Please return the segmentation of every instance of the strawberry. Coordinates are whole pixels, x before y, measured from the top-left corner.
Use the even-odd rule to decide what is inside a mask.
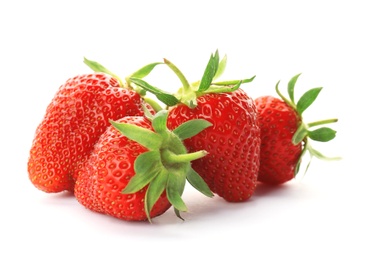
[[[29,177],[34,186],[43,191],[50,193],[65,191],[73,191],[76,173],[87,158],[97,140],[109,125],[109,119],[118,119],[127,115],[143,115],[142,104],[144,103],[143,98],[128,85],[124,87],[121,80],[98,63],[85,59],[85,63],[96,72],[76,76],[67,80],[58,90],[47,109],[43,119],[36,130],[33,142],[30,149],[30,154],[28,162],[28,169]],[[139,77],[145,77],[157,64],[151,64],[144,67],[133,74]]]
[[[131,221],[138,221],[149,220],[162,214],[173,205],[177,216],[181,218],[180,211],[187,211],[186,206],[181,197],[187,179],[193,186],[206,195],[211,197],[213,195],[205,183],[191,167],[191,161],[207,155],[204,150],[188,154],[182,141],[196,134],[212,124],[204,120],[191,120],[170,132],[166,126],[168,111],[162,110],[154,116],[146,112],[147,117],[141,116],[127,116],[115,121],[111,121],[112,125],[101,135],[84,167],[79,172],[75,187],[75,196],[80,203],[90,210],[112,216],[121,219]]]
[[[254,102],[240,87],[241,83],[251,82],[254,78],[236,81],[213,82],[225,70],[226,56],[219,62],[218,50],[210,59],[200,82],[189,84],[187,80],[177,67],[168,60],[163,60],[179,77],[183,85],[176,94],[172,96],[140,79],[131,78],[132,82],[152,92],[161,100],[169,106],[168,128],[173,129],[182,123],[192,119],[205,119],[212,123],[212,127],[207,128],[198,135],[188,139],[184,143],[190,152],[205,149],[209,155],[193,162],[193,167],[210,187],[211,191],[230,202],[247,201],[253,194],[256,186],[259,167],[260,131],[257,120],[257,114]]]
[[[313,103],[322,89],[321,87],[311,89],[304,93],[296,104],[294,98],[294,90],[296,82],[300,74],[296,74],[288,83],[288,89],[289,99],[283,96],[278,88],[279,81],[276,86],[276,90],[279,97],[269,96],[261,96],[255,99],[255,103],[258,111],[258,119],[261,130],[261,138],[260,169],[258,179],[260,182],[272,184],[281,184],[289,181],[295,177],[299,170],[303,156],[308,151],[310,154],[311,158],[316,157],[322,159],[339,159],[337,158],[328,158],[311,147],[310,140],[325,142],[332,140],[336,136],[336,132],[330,128],[326,127],[321,127],[315,130],[311,128],[325,124],[336,122],[338,119],[332,119],[322,120],[310,123],[304,123],[302,115],[305,110]]]

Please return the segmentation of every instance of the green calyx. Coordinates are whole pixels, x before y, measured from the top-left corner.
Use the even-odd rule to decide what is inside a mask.
[[[138,86],[133,86],[131,83],[130,79],[131,77],[139,79],[141,79],[149,75],[151,72],[157,65],[164,64],[163,62],[150,63],[150,64],[144,66],[131,74],[125,78],[125,82],[117,75],[99,63],[95,61],[90,60],[86,58],[84,58],[84,63],[95,72],[101,72],[109,75],[117,79],[121,87],[122,87],[133,90],[139,94],[143,99],[153,107],[155,111],[158,111],[162,109],[159,104],[158,104],[153,100],[145,96],[146,94],[146,90]]]
[[[213,194],[207,185],[197,172],[194,171],[191,166],[191,161],[207,156],[207,152],[203,150],[187,154],[187,150],[182,140],[192,137],[211,125],[208,121],[201,119],[190,120],[182,124],[171,132],[166,126],[168,114],[168,110],[162,110],[152,116],[145,108],[145,115],[152,123],[153,131],[133,124],[111,121],[111,124],[124,135],[128,138],[135,141],[148,149],[148,151],[138,156],[135,161],[134,166],[135,174],[122,192],[123,194],[135,193],[148,185],[145,197],[145,211],[149,221],[151,222],[150,213],[154,205],[164,191],[169,201],[173,206],[177,216],[182,219],[179,212],[186,212],[187,208],[181,196],[185,187],[186,180],[195,188],[206,196],[212,197]]]
[[[300,168],[301,162],[304,155],[309,151],[310,157],[310,161],[306,167],[305,172],[307,171],[313,157],[324,160],[337,160],[341,157],[328,157],[313,148],[310,143],[310,140],[321,142],[327,142],[335,138],[336,134],[336,131],[328,127],[322,126],[323,125],[333,123],[339,120],[335,118],[322,120],[308,123],[303,123],[303,112],[315,101],[323,87],[313,88],[305,92],[296,103],[295,100],[295,86],[298,79],[301,73],[291,78],[288,84],[287,92],[288,92],[289,99],[284,96],[279,90],[279,80],[277,83],[275,88],[277,93],[281,98],[285,102],[294,109],[297,113],[300,119],[300,123],[297,130],[294,135],[292,139],[292,144],[296,145],[303,142],[303,150],[301,155],[298,161],[297,167],[295,169],[295,175],[297,174]]]
[[[174,72],[181,82],[182,86],[175,94],[171,94],[149,84],[141,79],[135,77],[131,77],[131,82],[152,93],[167,106],[171,106],[182,103],[191,108],[195,108],[197,105],[197,99],[198,97],[208,93],[222,93],[235,91],[244,83],[252,82],[255,76],[251,78],[238,80],[214,81],[221,76],[226,68],[227,58],[225,55],[220,61],[218,50],[215,54],[211,54],[210,58],[200,81],[197,81],[193,83],[189,83],[185,76],[183,74],[173,63],[166,59],[164,59],[164,63]]]

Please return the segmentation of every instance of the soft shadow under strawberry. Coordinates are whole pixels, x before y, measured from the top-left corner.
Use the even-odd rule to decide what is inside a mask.
[[[286,192],[291,189],[291,186],[287,184],[273,185],[260,182],[259,183],[258,181],[257,186],[253,195],[253,197],[262,197],[272,195],[281,194]]]

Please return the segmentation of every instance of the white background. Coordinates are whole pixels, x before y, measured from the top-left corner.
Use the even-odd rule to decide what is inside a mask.
[[[368,110],[366,106],[369,70],[368,9],[363,1],[217,1],[90,1],[0,1],[0,120],[0,170],[1,174],[0,259],[17,259],[25,253],[29,259],[87,259],[94,257],[102,259],[168,258],[191,259],[198,257],[215,258],[268,259],[368,259],[368,184],[366,120]],[[254,82],[242,86],[253,97],[265,94],[274,94],[275,83],[279,80],[283,91],[289,79],[297,73],[302,73],[296,85],[297,96],[310,88],[322,86],[323,90],[314,105],[306,112],[305,119],[309,121],[337,117],[340,121],[330,126],[337,130],[337,138],[330,142],[316,145],[324,154],[343,157],[342,161],[332,162],[313,161],[308,173],[282,186],[273,188],[260,185],[251,200],[245,203],[230,204],[217,197],[210,199],[187,188],[184,197],[190,212],[183,214],[185,221],[179,220],[171,209],[154,220],[154,224],[126,222],[88,211],[69,194],[46,194],[34,188],[28,179],[26,164],[35,129],[41,120],[47,106],[59,86],[70,77],[90,71],[83,63],[83,57],[98,61],[123,78],[145,64],[168,58],[180,68],[190,81],[198,80],[210,56],[216,49],[228,56],[228,67],[222,79],[236,79],[256,76]],[[169,70],[159,69],[153,72],[152,84],[173,90],[180,86]]]

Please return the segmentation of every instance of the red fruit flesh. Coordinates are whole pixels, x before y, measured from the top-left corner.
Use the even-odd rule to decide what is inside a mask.
[[[258,118],[261,131],[261,140],[260,167],[258,181],[271,184],[281,184],[294,178],[296,166],[302,151],[302,144],[294,145],[292,142],[292,138],[302,120],[300,118],[295,110],[280,99],[270,96],[263,96],[254,100],[258,111]]]
[[[168,128],[173,129],[185,121],[196,118],[206,119],[214,125],[206,129],[199,134],[191,138],[183,141],[190,152],[201,150],[205,150],[210,154],[200,159],[192,162],[193,169],[199,173],[212,191],[228,201],[235,202],[248,200],[252,195],[255,189],[259,167],[260,132],[257,122],[257,118],[256,109],[252,99],[242,90],[240,89],[231,93],[211,94],[205,94],[197,99],[198,105],[193,109],[181,104],[169,109]]]
[[[75,195],[78,201],[87,208],[94,211],[113,216],[120,219],[141,221],[142,220],[148,220],[144,208],[144,199],[147,186],[136,193],[130,194],[122,194],[122,190],[126,187],[131,178],[135,175],[134,167],[134,163],[138,155],[148,150],[134,141],[128,139],[112,126],[109,126],[106,131],[101,136],[89,158],[79,172],[75,187]],[[150,214],[152,218],[162,214],[171,206],[164,192],[154,206]],[[132,123],[152,130],[150,121],[143,117],[126,117],[116,122]]]
[[[76,172],[80,169],[81,165],[87,158],[96,142],[100,136],[106,129],[109,124],[108,119],[116,120],[126,115],[142,115],[142,99],[136,92],[120,87],[118,81],[110,76],[102,73],[94,73],[73,77],[61,86],[52,101],[47,108],[46,113],[42,121],[36,130],[35,136],[30,151],[30,155],[28,163],[29,178],[37,188],[46,192],[60,192],[66,190],[73,191],[74,181],[76,178]]]

